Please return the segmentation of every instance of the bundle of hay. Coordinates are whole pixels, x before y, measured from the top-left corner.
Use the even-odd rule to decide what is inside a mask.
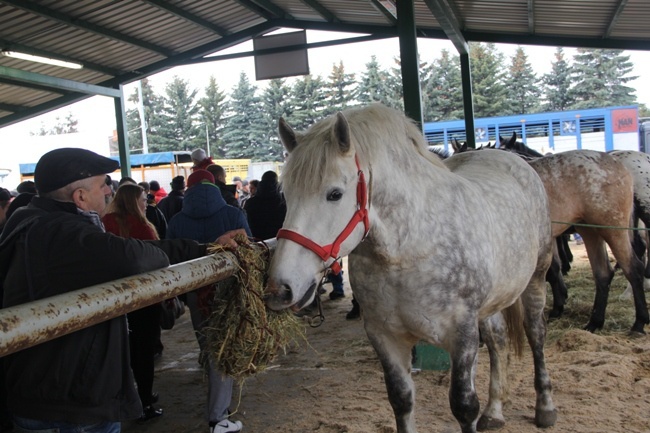
[[[305,339],[305,328],[289,310],[275,312],[267,309],[263,299],[264,283],[269,264],[269,252],[252,245],[245,236],[236,236],[238,248],[234,249],[214,244],[209,248],[209,252],[230,251],[237,256],[240,268],[235,276],[216,284],[215,296],[212,310],[207,326],[203,329],[209,350],[205,355],[211,356],[219,370],[241,382],[247,377],[263,371],[281,350],[285,351],[287,346],[294,340]]]

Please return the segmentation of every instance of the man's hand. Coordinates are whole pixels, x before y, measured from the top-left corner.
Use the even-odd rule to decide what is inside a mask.
[[[235,229],[237,230],[232,230],[225,233],[215,240],[216,243],[224,246],[236,248],[238,245],[234,238],[237,235],[242,235],[246,237],[248,235],[244,229]]]

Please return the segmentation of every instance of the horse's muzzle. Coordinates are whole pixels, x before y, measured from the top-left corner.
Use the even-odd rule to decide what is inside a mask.
[[[272,280],[266,285],[265,296],[265,301],[268,308],[277,311],[291,307],[292,310],[297,311],[301,309],[312,301],[317,287],[317,283],[313,283],[310,287],[299,301],[294,302],[294,292],[288,284],[279,284]]]

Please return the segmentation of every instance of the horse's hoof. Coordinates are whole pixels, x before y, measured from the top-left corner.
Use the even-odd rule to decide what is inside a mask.
[[[645,336],[646,334],[644,330],[644,324],[641,322],[635,322],[632,327],[629,334],[632,337],[638,337]]]
[[[482,415],[479,419],[477,425],[477,431],[495,430],[501,428],[505,425],[505,421],[501,419],[493,418],[488,416]]]
[[[554,307],[549,313],[549,321],[560,318],[562,316],[563,312],[563,307]]]
[[[557,418],[557,410],[544,410],[536,411],[535,418],[535,425],[540,428],[546,428],[555,425]]]
[[[589,332],[594,333],[599,330],[602,329],[603,325],[604,324],[597,324],[592,321],[590,321],[583,329]]]

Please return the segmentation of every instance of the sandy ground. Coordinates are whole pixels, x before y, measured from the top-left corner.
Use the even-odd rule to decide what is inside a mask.
[[[325,322],[318,328],[308,328],[308,344],[292,347],[287,354],[279,357],[268,370],[244,383],[238,410],[232,417],[243,422],[244,432],[325,433],[395,433],[394,419],[387,398],[381,368],[364,332],[362,320],[346,321],[345,314],[350,308],[351,293],[346,281],[346,299],[331,301],[324,295]],[[625,335],[609,336],[595,335],[579,330],[569,330],[555,342],[547,344],[546,353],[548,367],[554,387],[554,400],[559,413],[557,425],[545,431],[586,433],[603,432],[650,432],[650,337],[630,338]],[[164,332],[165,353],[158,363],[154,389],[161,394],[159,405],[165,409],[164,416],[142,425],[132,422],[123,425],[124,432],[170,433],[175,432],[209,432],[205,418],[206,384],[198,364],[198,349],[187,313],[173,330]],[[445,371],[422,371],[413,375],[416,386],[416,418],[419,432],[458,432],[459,428],[449,409],[448,397],[449,374]],[[537,431],[533,422],[535,398],[531,355],[527,351],[522,359],[512,358],[509,372],[511,400],[504,410],[507,423],[502,432],[513,433]],[[482,406],[486,402],[489,366],[487,352],[483,347],[480,353],[477,387]],[[577,266],[585,261],[584,249],[572,244]],[[235,399],[233,409],[239,404]]]

